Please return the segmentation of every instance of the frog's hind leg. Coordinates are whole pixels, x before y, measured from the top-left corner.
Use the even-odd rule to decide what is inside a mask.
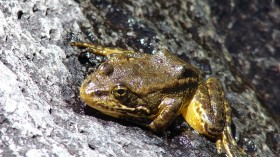
[[[203,134],[213,138],[216,137],[222,133],[226,122],[225,116],[226,117],[224,109],[225,108],[224,103],[224,95],[222,87],[220,83],[217,79],[211,78],[205,82],[201,82],[197,89],[195,94],[193,98],[187,107],[182,109],[182,114],[185,119],[191,127],[201,134]]]
[[[227,155],[230,151],[229,144],[233,145],[237,145],[231,133],[231,109],[227,101],[226,100],[224,104],[225,106],[225,111],[226,119],[226,123],[222,134],[217,137],[216,145],[218,153],[220,154],[224,151],[227,152]]]
[[[234,138],[232,134],[231,127],[231,109],[227,101],[225,101],[225,112],[227,116],[226,117],[226,124],[224,128],[223,133],[217,137],[216,146],[219,154],[225,151],[228,156],[229,157],[245,157],[249,156],[244,152],[244,150],[239,147]]]
[[[189,105],[185,108],[182,109],[182,114],[183,116],[190,126],[200,133],[217,140],[216,144],[218,153],[226,152],[229,157],[240,156],[246,156],[243,150],[239,148],[232,135],[231,130],[231,109],[224,95],[223,89],[221,84],[219,80],[214,78],[210,78],[205,82],[201,82],[197,89],[195,94]]]
[[[90,43],[82,42],[71,42],[70,44],[71,46],[75,46],[81,48],[85,48],[90,52],[95,54],[104,56],[108,56],[112,54],[130,53],[133,53],[133,51],[120,49],[118,48],[111,48],[103,46]]]

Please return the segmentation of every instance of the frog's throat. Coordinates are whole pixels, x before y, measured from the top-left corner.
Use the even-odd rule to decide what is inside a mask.
[[[133,117],[137,118],[144,117],[140,113],[139,115],[139,111],[142,112],[147,112],[144,115],[146,117],[145,115],[151,112],[145,107],[141,107],[141,109],[137,108],[130,108],[122,105],[121,107],[114,108],[110,108],[110,107],[103,104],[102,106],[102,104],[97,108],[98,103],[97,105],[91,106],[92,107],[100,111],[105,114],[116,118],[125,117]]]
[[[88,105],[93,108],[100,111],[105,114],[110,116],[118,118],[121,116],[128,116],[137,117],[141,117],[141,115],[146,115],[150,114],[150,110],[147,108],[143,106],[137,107],[136,108],[128,107],[119,103],[119,102],[111,100],[109,104],[108,101],[97,100],[99,101],[97,101],[93,100],[91,95],[89,94],[84,93],[83,89],[79,91],[81,92],[80,95],[81,99]]]

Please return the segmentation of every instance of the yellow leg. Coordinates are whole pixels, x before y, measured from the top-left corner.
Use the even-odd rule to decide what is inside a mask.
[[[216,142],[216,146],[218,154],[225,153],[223,147],[222,137],[218,137]]]
[[[222,133],[217,139],[216,144],[218,153],[223,153],[221,152],[225,151],[228,157],[246,157],[248,156],[237,144],[233,136],[232,137],[231,128],[231,109],[227,101],[225,101],[225,111],[227,116],[226,117],[226,125]]]
[[[209,78],[206,82],[202,82],[198,87],[196,92],[193,98],[187,107],[182,109],[181,112],[183,116],[190,126],[194,129],[201,134],[208,136],[217,140],[216,144],[218,153],[226,153],[228,157],[239,157],[247,156],[246,154],[237,144],[231,133],[231,109],[224,95],[221,83],[217,79],[213,78]]]
[[[71,42],[70,44],[71,46],[75,46],[81,48],[88,48],[86,49],[92,53],[99,55],[106,56],[113,54],[130,53],[134,53],[134,51],[125,50],[117,48],[110,48],[103,46],[93,44],[89,43],[81,42]]]

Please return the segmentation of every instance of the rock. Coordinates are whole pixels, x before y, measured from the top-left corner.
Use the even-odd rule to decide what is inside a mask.
[[[280,91],[280,52],[280,38],[279,27],[280,21],[278,17],[280,16],[280,1],[260,1],[256,0],[241,3],[237,0],[231,0],[231,2],[229,3],[213,1],[210,3],[212,7],[213,22],[218,31],[225,39],[225,45],[231,54],[236,67],[242,74],[246,76],[255,87],[261,101],[270,111],[276,115],[277,119],[280,119],[280,106],[278,105],[280,102],[280,98],[278,94]]]
[[[158,48],[167,48],[178,56],[196,66],[202,71],[205,78],[212,76],[218,77],[224,85],[227,97],[233,109],[233,127],[240,144],[249,154],[257,156],[277,156],[279,152],[279,124],[273,120],[272,116],[258,101],[255,90],[234,69],[233,61],[212,23],[209,4],[205,2],[184,1],[164,2],[157,2],[146,0],[132,2],[124,1],[97,0],[93,1],[64,1],[60,0],[46,1],[29,0],[20,2],[16,1],[0,1],[0,41],[1,46],[0,53],[0,156],[7,156],[163,156],[217,156],[214,142],[200,135],[184,124],[178,128],[173,128],[176,132],[172,132],[172,128],[161,135],[156,135],[145,129],[123,122],[109,118],[95,111],[93,115],[85,114],[83,104],[79,98],[79,86],[86,75],[88,66],[82,65],[78,58],[79,50],[69,46],[69,41],[74,40],[86,41],[111,46],[131,49],[148,53],[155,53]],[[93,62],[98,63],[98,59]]]

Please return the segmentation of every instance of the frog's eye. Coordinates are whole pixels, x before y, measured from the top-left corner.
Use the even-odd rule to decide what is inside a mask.
[[[127,88],[126,87],[121,85],[117,85],[112,91],[112,94],[117,98],[121,98],[126,96],[127,94]]]

